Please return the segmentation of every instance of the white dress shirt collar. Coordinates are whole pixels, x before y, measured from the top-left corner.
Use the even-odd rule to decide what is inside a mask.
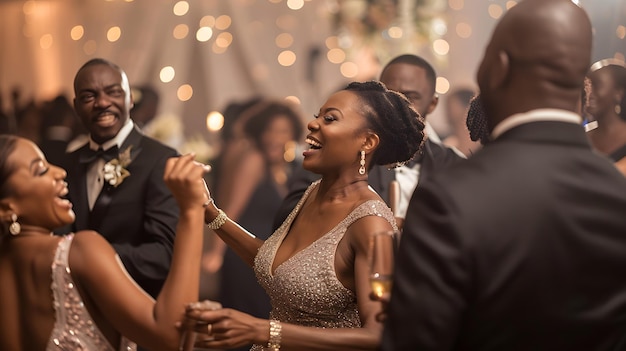
[[[541,121],[551,121],[564,122],[582,125],[582,117],[574,112],[558,109],[536,109],[523,113],[515,114],[505,119],[495,126],[491,134],[491,140],[495,140],[505,132],[513,128],[523,124]]]
[[[134,125],[130,117],[125,124],[120,130],[117,135],[113,138],[105,142],[101,145],[95,142],[90,135],[89,140],[89,146],[92,150],[96,150],[101,147],[105,150],[107,150],[115,145],[119,148],[131,132]]]

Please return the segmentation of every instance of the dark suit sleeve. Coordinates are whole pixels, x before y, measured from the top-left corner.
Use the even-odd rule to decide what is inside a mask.
[[[163,178],[165,163],[168,158],[177,154],[173,151],[158,159],[149,176],[146,188],[143,218],[142,236],[133,242],[112,244],[130,274],[151,296],[156,297],[162,286],[169,271],[176,227],[178,221],[179,209],[173,196],[165,184]]]
[[[397,258],[391,298],[383,336],[383,350],[450,350],[454,345],[467,305],[470,271],[463,235],[459,229],[457,211],[451,197],[447,196],[442,187],[430,182],[425,182],[414,194],[410,202]]]
[[[295,207],[311,183],[320,178],[320,176],[316,174],[306,170],[300,166],[301,167],[297,168],[289,182],[289,191],[275,215],[273,223],[272,232],[274,232],[280,226]]]

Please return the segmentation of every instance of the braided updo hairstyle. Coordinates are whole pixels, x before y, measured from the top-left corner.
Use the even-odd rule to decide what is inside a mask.
[[[379,136],[380,144],[372,156],[371,164],[384,165],[399,165],[411,160],[421,148],[424,140],[424,118],[418,114],[409,101],[404,95],[387,89],[380,81],[369,81],[367,82],[352,82],[344,90],[354,92],[364,106],[360,112],[367,118],[367,126]]]
[[[8,157],[14,152],[18,138],[12,135],[0,135],[0,199],[3,199],[11,195],[10,190],[11,190],[8,184],[8,180],[15,170],[15,167],[8,162]],[[0,237],[1,237],[8,233],[8,228],[3,222],[0,226]]]

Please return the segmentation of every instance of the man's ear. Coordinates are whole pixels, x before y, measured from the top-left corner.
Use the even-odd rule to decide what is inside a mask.
[[[492,68],[490,72],[489,79],[490,88],[494,90],[501,88],[504,85],[508,78],[510,70],[510,58],[508,53],[504,51],[499,51],[497,58],[494,63]]]
[[[435,93],[432,98],[431,101],[428,106],[426,114],[427,115],[431,114],[435,109],[438,104],[439,100],[439,96]],[[421,116],[425,118],[427,116]]]
[[[367,154],[371,153],[372,151],[376,149],[380,142],[379,136],[375,133],[371,132],[368,132],[362,147],[363,147],[363,149],[366,153]]]

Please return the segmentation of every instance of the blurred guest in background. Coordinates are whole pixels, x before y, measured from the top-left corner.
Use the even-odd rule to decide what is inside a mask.
[[[227,201],[229,195],[229,191],[220,191],[223,189],[231,189],[232,177],[241,160],[242,155],[246,153],[251,147],[250,141],[245,134],[243,126],[251,114],[244,112],[262,100],[261,97],[256,96],[245,100],[228,104],[223,113],[224,119],[224,123],[220,133],[220,151],[218,157],[211,163],[213,168],[210,174],[210,185],[213,190],[213,195],[217,202]],[[211,270],[215,270],[219,267],[215,267]]]
[[[586,112],[591,115],[597,123],[597,127],[587,133],[593,147],[601,153],[611,158],[622,171],[626,169],[626,64],[622,61],[614,59],[606,59],[597,62],[591,66],[588,76],[591,86],[587,100]]]
[[[471,140],[467,125],[467,114],[471,99],[476,95],[475,91],[469,88],[459,88],[449,92],[446,96],[445,104],[446,110],[446,117],[452,132],[442,142],[449,147],[454,147],[466,156],[470,156],[480,148],[480,143]]]
[[[17,128],[16,135],[17,135],[32,141],[37,144],[41,143],[42,120],[42,112],[40,107],[34,100],[30,100],[25,106],[18,109],[16,115],[16,124]]]
[[[272,234],[272,223],[276,212],[287,192],[287,182],[296,168],[302,167],[300,163],[295,161],[295,153],[296,141],[301,140],[304,128],[301,115],[285,101],[262,100],[245,111],[243,131],[248,139],[250,148],[240,154],[237,166],[233,168],[230,174],[224,175],[230,178],[229,184],[219,189],[220,194],[225,194],[218,203],[227,215],[260,239],[265,240]],[[218,240],[207,254],[217,256],[209,259],[219,265],[222,258],[219,300],[222,305],[248,313],[256,317],[268,318],[271,307],[269,297],[257,281],[254,273],[246,263],[238,257],[232,249],[227,249],[223,241]]]
[[[132,90],[134,104],[130,112],[131,117],[133,121],[139,128],[143,129],[148,124],[157,116],[160,100],[160,96],[156,89],[149,85],[143,85]]]
[[[68,98],[63,95],[59,95],[51,101],[45,104],[43,111],[42,123],[41,140],[39,146],[46,156],[49,162],[53,164],[61,164],[62,160],[65,156],[69,143],[85,129],[81,127],[77,117]]]
[[[607,159],[594,153],[587,140],[579,113],[580,94],[590,62],[592,43],[591,23],[584,10],[569,0],[525,0],[508,10],[496,26],[477,74],[477,80],[492,140],[470,158],[456,163],[418,187],[411,201],[400,245],[383,339],[383,350],[529,350],[542,351],[565,350],[622,350],[626,344],[626,281],[623,277],[626,265],[626,180]]]

